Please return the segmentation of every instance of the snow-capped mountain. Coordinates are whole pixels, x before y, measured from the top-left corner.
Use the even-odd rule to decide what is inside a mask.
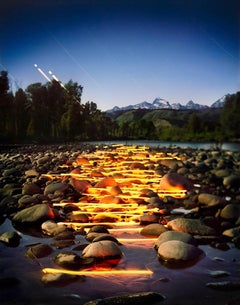
[[[225,95],[216,101],[211,105],[211,108],[221,108],[223,107],[226,100],[230,95],[231,94],[227,94]]]
[[[203,105],[196,103],[195,103],[191,100],[186,103],[186,105],[183,105],[179,103],[171,103],[168,101],[164,99],[160,98],[155,98],[152,103],[145,101],[144,102],[132,105],[121,107],[116,106],[109,110],[107,110],[107,112],[126,111],[126,110],[139,109],[147,109],[151,110],[158,109],[171,109],[178,110],[182,109],[197,110],[211,108],[219,108],[223,107],[226,99],[230,94],[227,94],[222,97],[213,103],[212,102],[211,106]]]

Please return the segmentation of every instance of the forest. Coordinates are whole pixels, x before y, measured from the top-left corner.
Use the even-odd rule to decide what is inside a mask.
[[[47,143],[80,141],[136,139],[171,141],[240,141],[240,92],[228,96],[222,109],[209,109],[202,111],[184,110],[146,110],[140,109],[111,114],[99,110],[96,103],[89,101],[84,104],[81,101],[83,87],[76,82],[70,81],[64,85],[54,80],[45,84],[39,83],[30,84],[25,90],[19,88],[13,93],[10,89],[10,85],[7,71],[0,71],[0,143]]]

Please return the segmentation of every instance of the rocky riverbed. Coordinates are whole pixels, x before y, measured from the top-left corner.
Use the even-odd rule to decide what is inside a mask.
[[[240,303],[240,153],[218,150],[199,150],[175,148],[154,149],[144,146],[96,146],[84,144],[67,145],[6,147],[1,149],[0,160],[0,284],[1,288],[0,297],[1,304],[164,304],[220,304],[235,305]]]

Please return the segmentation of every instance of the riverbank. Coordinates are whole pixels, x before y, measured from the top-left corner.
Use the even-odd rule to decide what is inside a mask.
[[[8,149],[0,154],[1,216],[0,236],[1,270],[1,304],[85,304],[90,301],[125,294],[129,296],[134,293],[153,292],[158,293],[165,298],[151,303],[164,305],[185,304],[206,304],[235,305],[239,303],[239,278],[240,262],[239,258],[240,184],[240,157],[238,152],[222,150],[197,150],[190,148],[171,147],[157,148],[143,146],[133,147],[99,145],[95,147],[91,142],[77,145],[26,146]],[[111,232],[98,232],[103,240],[113,241],[113,237],[119,241],[116,252],[109,253],[100,259],[96,253],[86,257],[84,247],[94,244],[88,233],[88,226],[92,227],[99,223],[103,224]],[[194,246],[178,240],[178,245],[184,248],[184,255],[176,258],[177,252],[168,243],[168,258],[160,245],[156,245],[157,240],[166,231],[182,232],[191,235],[194,239]],[[100,276],[72,276],[68,274],[72,269],[79,271],[119,270],[124,272],[121,276],[108,275]],[[57,255],[70,253],[74,260],[71,267],[63,265],[56,260]],[[152,274],[128,276],[124,273],[128,269],[141,270],[150,270]],[[59,278],[43,273],[44,268],[56,268],[61,270]],[[123,232],[117,226],[118,222],[123,223]],[[132,204],[130,216],[125,214]],[[6,232],[14,232],[10,237],[6,238]],[[143,229],[148,230],[150,225],[151,233],[144,233]]]

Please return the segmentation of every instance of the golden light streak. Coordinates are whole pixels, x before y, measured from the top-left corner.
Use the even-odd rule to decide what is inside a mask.
[[[153,274],[154,273],[150,270],[137,269],[121,270],[112,269],[108,270],[88,270],[90,271],[83,270],[77,271],[62,269],[48,268],[44,268],[43,267],[42,272],[46,274],[58,274],[58,273],[71,275],[80,276],[95,276],[93,277],[100,276],[117,276],[115,275],[122,276],[137,276],[141,275],[145,276],[149,276]]]

